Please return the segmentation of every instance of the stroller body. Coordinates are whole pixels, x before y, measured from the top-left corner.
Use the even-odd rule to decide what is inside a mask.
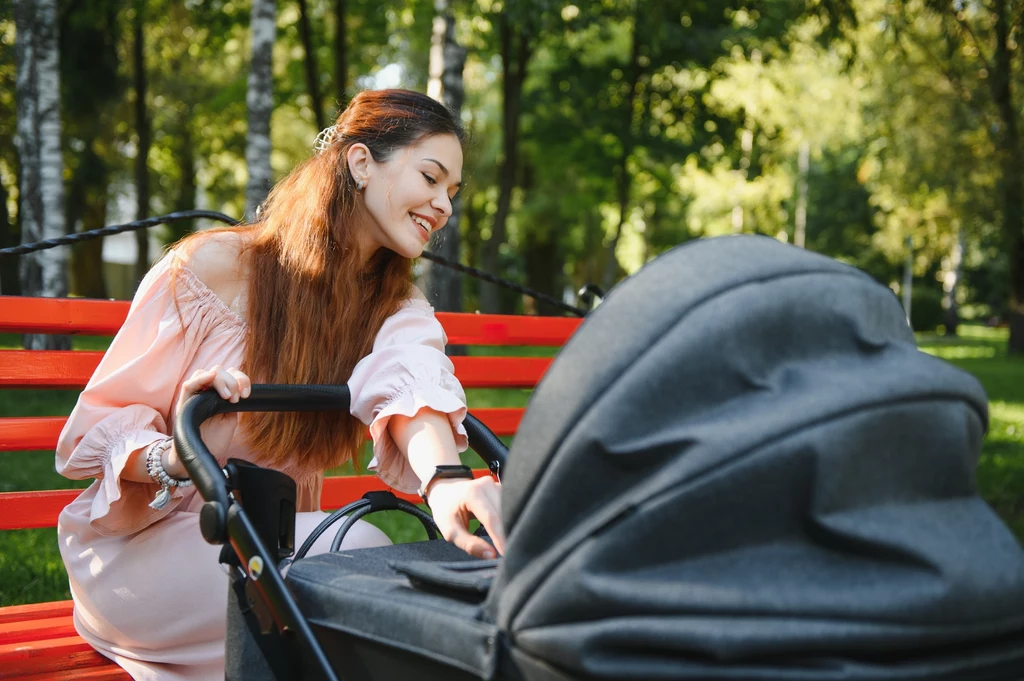
[[[287,574],[288,589],[341,679],[422,678],[551,681],[594,679],[934,680],[1013,681],[1024,678],[1024,550],[977,493],[973,474],[987,422],[987,399],[974,377],[919,351],[893,293],[851,267],[761,237],[727,237],[684,245],[655,260],[612,292],[566,345],[532,397],[503,474],[503,517],[508,533],[505,556],[497,562],[475,561],[441,541],[323,555],[295,562]],[[301,652],[298,664],[310,678],[318,678],[317,664]]]

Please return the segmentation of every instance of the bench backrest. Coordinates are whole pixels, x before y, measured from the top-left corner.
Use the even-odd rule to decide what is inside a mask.
[[[113,336],[122,324],[130,307],[127,301],[116,301],[0,296],[0,333],[26,333]],[[542,346],[560,347],[576,329],[582,320],[570,318],[454,313],[436,313],[452,345],[533,347]],[[0,350],[0,389],[84,388],[104,353],[97,351],[46,351]],[[465,388],[534,388],[552,360],[547,357],[511,356],[452,356],[457,376]],[[45,490],[0,493],[0,530],[54,527],[59,514],[82,490]],[[67,416],[57,415],[45,417],[0,417],[0,452],[35,450],[53,452]],[[323,490],[323,508],[336,508],[370,490],[383,488],[376,476],[328,477]],[[498,435],[514,435],[524,408],[474,408],[470,398],[470,410]]]

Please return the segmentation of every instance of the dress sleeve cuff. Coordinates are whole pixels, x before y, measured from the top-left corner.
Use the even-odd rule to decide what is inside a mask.
[[[90,511],[90,526],[99,533],[105,535],[119,535],[134,534],[172,512],[184,496],[183,488],[172,488],[171,501],[166,507],[157,511],[149,506],[160,488],[156,483],[125,480],[121,476],[131,454],[135,451],[167,437],[164,433],[151,430],[125,432],[106,465],[103,476],[94,483],[98,486]]]
[[[412,417],[425,407],[448,415],[458,452],[468,449],[468,437],[463,422],[468,411],[464,401],[452,392],[439,385],[416,385],[405,388],[383,406],[375,415],[369,427],[373,443],[374,456],[367,468],[376,472],[383,482],[392,488],[405,493],[416,493],[421,482],[406,458],[400,451],[390,435],[388,425],[392,416],[397,415]]]

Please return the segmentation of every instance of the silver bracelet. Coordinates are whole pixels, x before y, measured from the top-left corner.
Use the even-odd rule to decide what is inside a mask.
[[[154,443],[149,447],[146,458],[147,472],[153,481],[160,485],[161,489],[157,493],[154,499],[148,506],[158,511],[164,508],[171,500],[171,487],[187,487],[192,485],[192,481],[187,479],[181,480],[170,477],[164,468],[162,462],[163,454],[173,445],[173,438],[167,438]]]

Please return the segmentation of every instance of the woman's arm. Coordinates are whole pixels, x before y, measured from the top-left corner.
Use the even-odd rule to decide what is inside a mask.
[[[500,512],[500,488],[489,475],[473,480],[461,479],[439,480],[432,484],[428,492],[428,501],[435,520],[445,539],[478,558],[493,558],[495,549],[503,553],[505,537]],[[430,480],[437,465],[456,465],[461,463],[448,415],[424,407],[412,417],[393,415],[388,424],[389,433],[401,451],[405,454],[417,476],[423,481]],[[472,517],[478,518],[495,544],[493,548],[483,539],[469,532],[468,525]]]

